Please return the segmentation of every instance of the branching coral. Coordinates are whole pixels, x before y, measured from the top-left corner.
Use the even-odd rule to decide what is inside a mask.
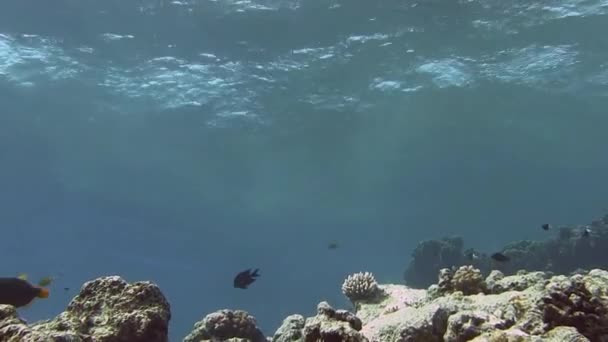
[[[371,301],[381,297],[382,291],[379,287],[372,273],[368,272],[360,272],[348,276],[345,280],[342,286],[342,293],[354,303],[361,301]]]

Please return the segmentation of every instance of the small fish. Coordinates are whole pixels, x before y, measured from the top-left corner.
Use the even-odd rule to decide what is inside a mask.
[[[336,249],[340,246],[339,245],[337,242],[333,241],[329,243],[327,247],[329,249]]]
[[[470,249],[465,252],[465,254],[466,258],[472,261],[480,258],[480,256],[477,252],[472,249]]]
[[[234,279],[234,288],[239,288],[244,289],[248,288],[249,285],[256,281],[256,277],[258,277],[259,276],[258,271],[260,269],[255,269],[252,273],[250,268],[237,274],[235,278]]]
[[[591,233],[591,229],[589,227],[585,227],[582,232],[582,237],[588,238],[589,237]]]
[[[64,287],[64,291],[68,291],[71,289],[68,287]]]
[[[49,298],[49,290],[43,287],[31,284],[25,279],[26,275],[19,275],[19,277],[15,277],[5,278],[7,277],[0,278],[0,304],[5,304],[12,305],[16,307],[22,307],[31,303],[34,298]]]
[[[502,253],[498,252],[491,255],[491,258],[496,261],[501,262],[506,262],[510,260],[510,258]]]
[[[544,224],[542,224],[541,228],[546,231],[550,229],[551,228],[550,224],[546,223]]]

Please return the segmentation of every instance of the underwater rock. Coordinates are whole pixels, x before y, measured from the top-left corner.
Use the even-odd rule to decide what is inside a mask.
[[[317,307],[317,315],[304,320],[302,316],[294,315],[283,321],[282,325],[277,331],[272,339],[272,342],[332,342],[336,341],[355,342],[368,342],[367,338],[359,331],[362,329],[362,321],[354,314],[345,310],[337,310],[333,308],[326,302],[320,302]]]
[[[303,331],[306,321],[306,319],[301,315],[296,314],[287,317],[275,333],[272,339],[272,342],[284,342],[301,341],[303,338],[302,329]]]
[[[463,252],[464,243],[461,237],[448,237],[438,240],[428,240],[420,242],[412,253],[412,258],[408,267],[405,273],[405,279],[408,285],[413,287],[426,288],[436,280],[437,272],[443,268],[449,268],[453,266],[460,266],[466,263],[466,259]]]
[[[207,315],[200,321],[195,323],[193,331],[184,339],[184,342],[221,341],[233,339],[241,341],[254,342],[266,342],[267,340],[263,333],[258,329],[256,319],[244,310],[233,310],[223,309]]]
[[[536,271],[559,274],[567,274],[582,269],[608,268],[608,215],[600,220],[594,220],[588,225],[584,225],[561,227],[555,231],[555,236],[545,241],[519,241],[507,244],[500,252],[511,259],[507,262],[496,262],[483,253],[474,253],[475,258],[471,259],[468,252],[463,252],[463,242],[461,238],[454,237],[424,241],[417,246],[412,255],[412,259],[405,272],[404,277],[406,284],[416,287],[425,288],[434,283],[438,272],[442,269],[449,269],[466,265],[471,265],[486,274],[491,270],[496,270],[508,275],[514,274],[521,270]]]
[[[71,301],[66,310],[54,319],[29,325],[19,318],[14,307],[0,304],[0,341],[36,342],[41,341],[59,342],[64,341],[77,342],[84,341],[107,342],[129,341],[136,342],[168,342],[168,326],[171,316],[169,304],[160,290],[155,284],[148,282],[141,282],[129,283],[117,276],[97,278],[83,285],[79,294]]]

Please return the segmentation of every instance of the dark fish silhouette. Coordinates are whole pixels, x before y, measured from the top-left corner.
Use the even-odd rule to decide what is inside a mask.
[[[258,273],[259,269],[255,269],[252,273],[250,268],[249,269],[238,273],[234,279],[234,288],[236,288],[247,289],[249,285],[256,281],[256,277],[260,276],[259,275]]]
[[[546,223],[541,225],[542,229],[546,231],[550,229],[551,225],[550,227],[550,224]]]
[[[30,284],[28,281],[19,277],[13,277],[9,278],[0,278],[0,304],[5,304],[12,305],[16,307],[22,307],[31,303],[34,298],[48,298],[49,294],[49,290],[40,286]]]
[[[328,244],[328,249],[336,249],[340,246],[339,245],[337,242],[333,241]]]
[[[510,258],[502,253],[495,253],[491,255],[491,258],[496,261],[501,262],[506,262],[510,260]]]

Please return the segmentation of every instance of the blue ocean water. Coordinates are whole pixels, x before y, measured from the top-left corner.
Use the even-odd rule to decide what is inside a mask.
[[[390,0],[386,1],[156,0],[3,0],[0,4],[0,253],[2,274],[58,275],[49,300],[39,300],[21,314],[30,321],[52,317],[63,310],[83,282],[100,276],[119,274],[129,281],[150,280],[158,283],[172,304],[171,338],[177,342],[202,316],[222,308],[245,309],[255,316],[266,334],[271,335],[284,317],[292,313],[313,314],[318,301],[327,300],[336,307],[349,307],[339,288],[345,276],[356,271],[372,271],[380,282],[399,282],[418,241],[460,234],[468,245],[490,252],[513,240],[548,238],[539,223],[586,223],[608,211],[608,134],[608,0]],[[232,278],[238,271],[258,267],[262,277],[247,290],[233,289]],[[340,248],[327,250],[327,243],[336,240]]]

